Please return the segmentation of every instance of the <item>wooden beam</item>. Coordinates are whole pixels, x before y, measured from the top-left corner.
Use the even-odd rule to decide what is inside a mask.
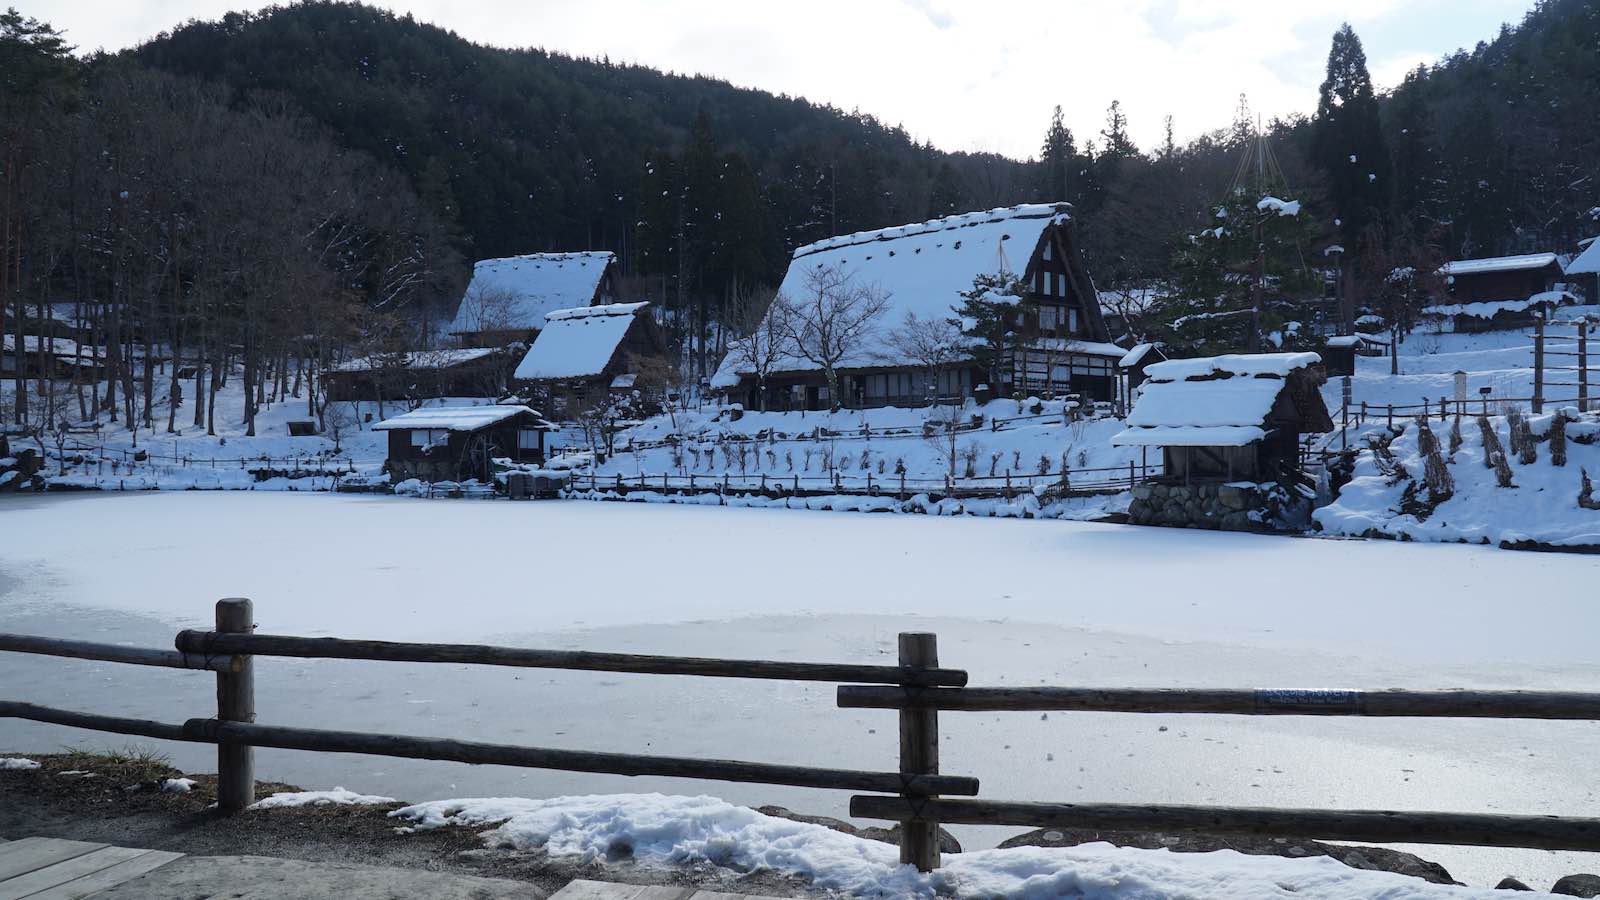
[[[1600,819],[1590,818],[1360,810],[1279,809],[1169,805],[1080,804],[934,799],[916,805],[922,814],[945,823],[1220,834],[1244,834],[1377,843],[1419,843],[1488,846],[1600,852]],[[912,813],[912,802],[896,796],[852,796],[849,815],[861,818],[899,820]]]
[[[910,775],[733,761],[535,748],[434,738],[283,727],[193,718],[181,726],[68,711],[11,701],[0,701],[0,718],[21,718],[101,731],[199,743],[224,743],[325,752],[339,752],[636,776],[644,775],[917,795],[934,794],[976,796],[980,783],[973,777],[945,775]]]
[[[1418,691],[1073,688],[1067,687],[1001,688],[931,688],[910,692],[897,688],[845,685],[837,689],[837,705],[844,708],[929,709],[956,711],[1076,711],[1193,714],[1479,718],[1600,720],[1600,692],[1446,690]]]
[[[484,645],[395,642],[257,634],[226,634],[186,630],[179,633],[175,642],[178,650],[193,654],[238,654],[306,658],[358,659],[407,662],[473,664],[520,667],[759,679],[923,685],[960,686],[967,683],[966,671],[949,669],[916,669],[894,666],[814,663],[546,650]]]
[[[127,664],[213,671],[234,671],[239,662],[230,656],[207,656],[174,651],[7,633],[0,633],[0,651],[6,651],[123,663]]]
[[[124,718],[56,709],[23,702],[0,700],[0,718],[18,718],[97,731],[178,741],[187,740],[182,726],[139,719]]]
[[[637,776],[657,776],[823,788],[920,794],[937,793],[971,796],[978,792],[978,779],[958,776],[925,775],[921,776],[746,762],[538,748],[433,738],[258,725],[194,718],[183,725],[184,740],[248,744],[255,746],[328,752],[341,752]]]

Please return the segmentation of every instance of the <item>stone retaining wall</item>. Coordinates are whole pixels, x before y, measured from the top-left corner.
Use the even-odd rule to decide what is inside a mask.
[[[1128,516],[1133,524],[1251,532],[1301,532],[1309,527],[1312,502],[1295,488],[1275,482],[1257,484],[1248,482],[1198,482],[1191,484],[1151,482],[1133,487]]]

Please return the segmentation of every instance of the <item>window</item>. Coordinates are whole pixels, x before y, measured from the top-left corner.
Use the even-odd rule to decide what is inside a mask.
[[[1039,327],[1041,331],[1053,331],[1057,328],[1059,323],[1058,316],[1058,308],[1053,306],[1041,306],[1039,309]]]
[[[1077,308],[1069,308],[1067,319],[1069,333],[1074,334],[1078,333],[1079,328]]]
[[[1042,258],[1049,261],[1052,257],[1052,249],[1051,242],[1046,241],[1044,245],[1042,253]]]
[[[441,429],[414,429],[409,432],[411,437],[411,446],[419,448],[425,448],[434,444],[445,442],[448,438],[448,431]]]
[[[540,446],[540,432],[535,429],[529,429],[525,428],[518,431],[518,448],[521,450],[537,450]]]

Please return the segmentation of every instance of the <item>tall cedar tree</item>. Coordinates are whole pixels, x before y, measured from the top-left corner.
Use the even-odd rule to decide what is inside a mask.
[[[1363,244],[1372,234],[1368,226],[1382,221],[1390,193],[1391,163],[1381,127],[1379,107],[1361,43],[1350,25],[1344,23],[1333,36],[1312,133],[1312,159],[1328,178],[1329,196],[1338,236],[1345,249],[1341,313],[1346,331],[1353,327],[1354,311],[1351,280],[1353,261],[1361,256]]]
[[[1058,105],[1053,110],[1051,122],[1040,151],[1039,168],[1039,189],[1035,198],[1041,202],[1077,202],[1079,198],[1079,174],[1084,164],[1079,156],[1074,137],[1064,122],[1062,107]]]

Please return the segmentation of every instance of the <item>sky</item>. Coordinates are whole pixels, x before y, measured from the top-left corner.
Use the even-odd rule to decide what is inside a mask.
[[[1148,150],[1159,144],[1169,114],[1179,143],[1231,122],[1243,92],[1254,112],[1266,117],[1313,112],[1332,32],[1349,20],[1364,42],[1372,75],[1380,89],[1396,85],[1408,69],[1493,37],[1502,22],[1519,23],[1532,0],[1148,0],[811,0],[804,4],[754,0],[380,0],[375,4],[445,27],[470,40],[497,46],[529,46],[722,78],[738,85],[798,96],[874,115],[946,150],[1000,152],[1020,159],[1035,155],[1055,104],[1080,142],[1098,137],[1110,101],[1119,99],[1135,141]],[[210,19],[250,5],[238,0],[19,0],[21,11],[61,27],[81,51],[130,47],[190,18]]]

